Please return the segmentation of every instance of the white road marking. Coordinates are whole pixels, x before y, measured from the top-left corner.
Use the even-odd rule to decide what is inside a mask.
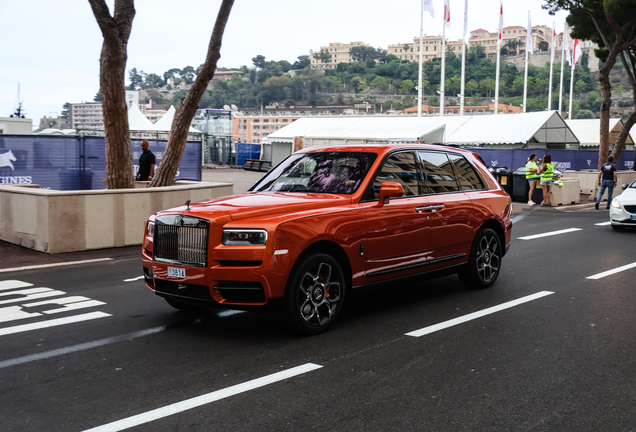
[[[517,239],[522,240],[530,240],[545,237],[562,234],[578,231],[583,229],[577,228],[569,228],[571,229],[567,229],[549,232],[546,233],[533,235],[529,236],[520,237]]]
[[[594,224],[597,226],[604,226],[611,225],[611,221],[608,221],[606,222]]]
[[[56,319],[10,327],[0,329],[0,336],[40,329],[52,327],[85,321],[105,317],[112,316],[111,314],[100,312],[93,312],[89,313]]]
[[[39,353],[6,360],[0,362],[0,368],[3,368],[54,357],[67,354],[94,348],[114,343],[126,341],[144,336],[155,334],[166,330],[166,326],[157,327],[148,329],[126,334],[75,345]]]
[[[246,311],[236,310],[224,310],[217,313],[217,316],[221,317],[225,317],[232,316],[232,315],[244,313]]]
[[[16,302],[29,301],[33,299],[50,297],[63,295],[67,294],[65,292],[48,288],[41,287],[39,288],[30,288],[22,290],[6,292],[0,293],[0,304],[14,303]],[[16,298],[12,297],[7,300],[2,300],[2,297],[7,297],[16,296],[20,296]]]
[[[33,284],[17,280],[7,280],[3,281],[0,281],[0,291],[13,289],[22,288],[33,286]]]
[[[585,278],[595,280],[621,272],[627,270],[634,268],[636,268],[636,262],[631,264],[626,265],[610,270],[594,275],[587,277]]]
[[[405,334],[408,336],[419,337],[441,330],[472,320],[507,309],[554,293],[555,292],[543,291],[535,294],[524,297],[479,311],[437,324],[407,333]]]
[[[259,378],[240,384],[189,399],[127,418],[90,429],[84,432],[115,432],[123,430],[175,414],[248,391],[315,370],[324,367],[311,363],[306,364]]]
[[[125,279],[124,282],[129,282],[136,281],[142,279],[144,279],[144,276],[143,275],[135,278],[128,279]]]
[[[38,265],[27,266],[10,268],[4,269],[0,269],[0,273],[16,272],[30,270],[47,268],[63,266],[82,264],[90,263],[107,261],[111,261],[113,258],[101,258],[99,259],[95,259],[78,261],[57,263]]]
[[[24,304],[17,306],[12,306],[0,308],[0,323],[41,316],[44,314],[51,314],[103,305],[106,303],[81,296],[70,296],[46,300],[38,302]],[[35,312],[31,313],[22,309],[24,308],[32,308],[46,305],[57,305],[62,307]]]

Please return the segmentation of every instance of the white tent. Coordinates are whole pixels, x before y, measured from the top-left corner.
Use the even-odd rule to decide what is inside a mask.
[[[170,132],[175,113],[176,112],[175,107],[171,105],[167,112],[153,125],[151,130],[162,132]],[[190,126],[189,129],[189,133],[200,133],[202,132]]]
[[[567,124],[579,140],[581,147],[598,147],[600,143],[600,119],[575,119],[571,120],[565,120]],[[610,144],[614,144],[624,125],[623,121],[619,118],[614,118],[609,120]],[[626,145],[633,145],[634,142],[631,131],[626,140]]]
[[[301,147],[381,141],[382,142],[403,141],[448,143],[469,147],[497,145],[501,148],[518,148],[522,146],[528,148],[578,148],[578,141],[556,110],[530,113],[517,114],[429,117],[382,117],[374,116],[354,117],[302,118],[267,136],[262,143],[271,145],[271,149],[264,148],[264,155],[275,164],[291,153],[295,138],[300,138],[302,142]]]
[[[137,105],[132,104],[132,105],[128,107],[128,113],[129,131],[151,131],[155,130],[153,125],[144,115],[139,109]]]

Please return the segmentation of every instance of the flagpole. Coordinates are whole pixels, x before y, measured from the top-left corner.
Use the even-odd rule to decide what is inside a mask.
[[[528,60],[529,52],[532,41],[532,34],[530,24],[530,11],[528,11],[528,28],[526,38],[525,62],[524,79],[524,83],[523,106],[523,113],[527,113],[527,90],[528,68]]]
[[[446,25],[445,20],[443,25],[442,46],[442,50],[441,69],[440,92],[440,116],[443,117],[444,115],[444,106],[445,84],[445,31]]]
[[[424,9],[424,0],[421,0],[421,26],[420,33],[419,56],[419,64],[418,75],[419,79],[418,90],[418,117],[422,117],[422,86],[423,64],[423,31]]]
[[[464,109],[465,87],[465,55],[466,37],[467,15],[467,5],[469,1],[465,0],[464,19],[464,29],[462,43],[462,52],[461,75],[460,103],[460,116],[464,116]]]
[[[503,0],[501,0],[500,5],[500,15],[498,32],[497,47],[496,73],[495,97],[494,102],[495,106],[494,109],[494,114],[497,115],[498,113],[499,87],[500,63],[501,44],[503,40],[503,4],[502,6]]]
[[[569,106],[568,119],[572,119],[572,108],[573,96],[574,74],[575,65],[574,60],[576,47],[575,45],[572,51],[571,72],[571,76]]]
[[[553,62],[554,58],[555,42],[555,33],[556,35],[555,26],[553,22],[553,33],[551,51],[550,75],[549,80],[548,106],[548,111],[550,111],[552,106],[551,101],[552,88],[553,78]]]
[[[559,115],[562,115],[562,101],[563,83],[565,56],[565,43],[567,43],[566,34],[566,24],[564,25],[563,42],[562,50],[561,67],[560,75],[559,98],[559,106],[558,104]]]

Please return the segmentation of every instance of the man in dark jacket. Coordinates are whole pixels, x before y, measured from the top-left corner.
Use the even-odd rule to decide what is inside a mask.
[[[137,175],[136,180],[140,181],[144,181],[151,180],[155,170],[155,156],[149,149],[149,144],[147,140],[143,140],[141,143],[141,147],[143,151],[139,159],[139,167]]]
[[[617,168],[615,164],[613,164],[613,156],[610,155],[607,162],[601,166],[598,175],[598,184],[600,188],[599,194],[596,201],[595,208],[599,210],[599,205],[606,188],[608,189],[608,197],[606,209],[609,209],[613,195],[613,190],[617,183]]]

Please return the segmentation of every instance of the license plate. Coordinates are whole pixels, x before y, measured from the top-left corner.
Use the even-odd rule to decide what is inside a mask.
[[[636,215],[630,215],[630,220],[636,220]]]
[[[168,267],[167,268],[169,277],[181,278],[185,278],[186,277],[184,268]]]

